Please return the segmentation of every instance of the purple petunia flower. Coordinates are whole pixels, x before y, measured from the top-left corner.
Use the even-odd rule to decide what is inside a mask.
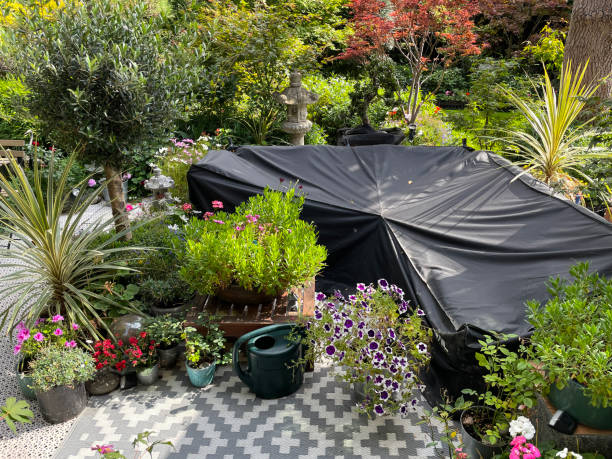
[[[365,284],[361,283],[358,283],[356,287],[357,289],[358,290],[363,292],[366,289]]]
[[[387,281],[388,280],[383,279],[379,279],[378,281],[378,285],[385,291],[389,289],[389,285]]]
[[[375,361],[380,361],[384,360],[384,355],[381,351],[375,353],[374,358]]]
[[[423,354],[427,352],[427,345],[421,342],[417,344],[417,349],[419,353]]]
[[[407,406],[406,404],[402,404],[400,407],[400,413],[403,415],[407,414]]]
[[[324,293],[318,292],[316,295],[316,300],[319,301],[324,301],[326,297]]]
[[[408,309],[408,304],[406,301],[402,301],[399,307],[398,306],[398,310],[400,314],[405,313]]]
[[[340,362],[344,359],[345,353],[344,351],[343,351],[338,354],[338,359]]]
[[[395,365],[391,365],[389,368],[389,371],[394,374],[398,372],[398,370],[396,366]]]
[[[374,338],[375,334],[375,332],[371,329],[369,330],[368,330],[367,334],[370,338]]]
[[[360,321],[358,325],[358,329],[363,329],[365,327],[365,323],[364,321]]]
[[[424,316],[425,314],[425,312],[421,309],[417,309],[417,315],[420,316]]]
[[[369,345],[370,350],[374,351],[378,349],[379,348],[379,344],[375,341],[371,341]]]
[[[399,390],[399,383],[397,381],[393,381],[391,386],[393,391],[394,391],[394,392]]]
[[[347,329],[350,329],[353,325],[353,321],[350,319],[346,319],[344,323],[344,327]]]
[[[388,329],[388,334],[389,338],[394,339],[395,339],[396,335],[394,330],[391,328]]]
[[[412,399],[411,402],[410,401],[412,407],[415,407],[417,404],[418,403],[416,399]]]
[[[382,375],[377,375],[374,379],[374,383],[378,385],[382,384],[384,379]]]
[[[391,379],[386,379],[384,383],[385,387],[389,388],[390,387],[391,387],[393,380]]]
[[[324,327],[325,331],[329,332],[330,330],[331,332],[331,326],[329,324],[325,324]]]
[[[413,379],[413,374],[411,372],[407,372],[406,374],[405,372],[404,379],[409,380]]]
[[[314,316],[316,320],[318,320],[322,319],[323,315],[320,310],[316,309],[318,310],[315,310],[315,312]]]
[[[330,356],[334,355],[336,351],[336,349],[334,345],[330,345],[326,347],[326,353]]]
[[[52,321],[54,323],[65,320],[64,319],[64,317],[62,315],[58,314],[53,316]]]
[[[382,406],[383,405],[378,404],[376,406],[375,404],[374,410],[377,414],[381,415],[384,414],[384,410]]]
[[[389,397],[389,393],[385,390],[384,390],[380,392],[380,396],[381,400],[387,400]]]

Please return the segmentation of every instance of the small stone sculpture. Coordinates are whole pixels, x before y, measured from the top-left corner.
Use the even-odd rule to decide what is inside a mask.
[[[275,92],[274,96],[278,102],[287,105],[288,109],[287,119],[281,126],[282,130],[290,135],[292,145],[304,145],[304,135],[312,128],[312,122],[307,119],[307,105],[314,103],[318,100],[319,95],[304,89],[301,85],[301,75],[298,71],[290,74],[290,86],[281,93]]]
[[[146,190],[152,191],[154,199],[152,205],[161,210],[165,209],[172,198],[169,192],[170,188],[174,187],[174,181],[172,178],[162,175],[159,167],[155,166],[153,170],[154,176],[150,179],[146,180],[144,186]]]

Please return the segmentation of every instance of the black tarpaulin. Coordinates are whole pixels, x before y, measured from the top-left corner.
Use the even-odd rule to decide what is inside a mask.
[[[211,200],[222,200],[229,210],[266,186],[281,190],[298,181],[306,198],[302,218],[317,224],[320,242],[329,248],[328,266],[318,282],[318,289],[328,289],[386,278],[402,287],[410,298],[424,309],[431,325],[442,340],[450,365],[465,369],[475,363],[471,354],[483,329],[525,336],[529,330],[525,318],[525,301],[529,299],[545,300],[547,295],[545,283],[551,275],[567,277],[569,267],[579,261],[590,261],[592,269],[612,276],[612,225],[595,214],[568,201],[554,197],[546,186],[528,176],[512,181],[518,170],[493,153],[456,147],[414,147],[378,145],[357,147],[308,146],[288,147],[241,147],[236,152],[212,151],[188,172],[190,200],[198,210],[211,211]]]

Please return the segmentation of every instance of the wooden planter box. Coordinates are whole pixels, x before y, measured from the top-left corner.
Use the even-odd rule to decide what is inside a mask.
[[[219,328],[224,331],[227,338],[237,338],[248,332],[270,325],[278,323],[285,323],[295,321],[301,317],[312,317],[314,313],[315,282],[313,281],[307,285],[293,289],[289,294],[267,303],[251,305],[239,305],[226,302],[212,296],[202,297],[189,312],[186,319],[187,325],[194,325],[193,321],[199,312],[206,312],[219,317]]]

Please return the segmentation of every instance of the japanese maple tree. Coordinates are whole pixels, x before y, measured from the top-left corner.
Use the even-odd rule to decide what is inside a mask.
[[[368,61],[374,57],[386,55],[399,56],[407,63],[411,71],[411,76],[408,88],[396,88],[406,90],[402,102],[402,108],[407,123],[414,123],[421,107],[430,95],[418,96],[422,85],[432,75],[431,71],[438,67],[447,68],[457,57],[481,53],[477,44],[472,17],[478,12],[478,0],[353,0],[350,5],[353,15],[349,22],[354,31],[349,41],[347,50],[339,57],[347,59],[355,59],[363,63]]]

